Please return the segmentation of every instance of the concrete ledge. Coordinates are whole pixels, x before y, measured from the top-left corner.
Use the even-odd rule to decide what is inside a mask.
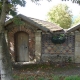
[[[42,62],[46,62],[50,61],[55,62],[65,62],[63,61],[68,62],[74,62],[74,55],[71,55],[67,54],[69,55],[57,54],[52,55],[48,54],[42,54],[41,58]]]

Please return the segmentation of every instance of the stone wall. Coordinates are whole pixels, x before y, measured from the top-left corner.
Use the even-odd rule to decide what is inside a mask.
[[[37,62],[41,61],[45,62],[49,61],[58,62],[67,61],[65,62],[72,61],[74,62],[74,58],[76,59],[75,62],[80,62],[78,59],[80,58],[79,56],[80,49],[79,45],[80,47],[79,42],[80,42],[78,38],[79,38],[80,33],[72,34],[71,33],[66,36],[66,41],[62,44],[56,44],[52,43],[51,39],[52,37],[53,36],[49,33],[43,33],[43,32],[39,30],[35,30],[35,28],[33,28],[33,26],[26,23],[28,25],[24,26],[20,26],[18,27],[12,24],[11,24],[7,27],[9,28],[7,33],[8,35],[7,34],[8,38],[8,43],[10,51],[13,61],[15,61],[15,54],[16,56],[15,49],[14,34],[20,31],[21,31],[25,32],[29,34],[29,54],[30,60],[34,60],[34,58]],[[79,58],[77,58],[78,56]]]
[[[67,61],[65,62],[72,60],[70,61],[74,61],[74,57],[75,45],[75,36],[70,34],[67,36],[66,37],[66,41],[62,44],[56,44],[52,43],[51,39],[52,37],[52,35],[50,33],[46,34],[43,33],[42,36],[42,58],[41,56],[42,61],[46,62],[47,61],[51,61],[55,62],[62,61]]]
[[[80,63],[80,32],[75,32],[75,63]]]

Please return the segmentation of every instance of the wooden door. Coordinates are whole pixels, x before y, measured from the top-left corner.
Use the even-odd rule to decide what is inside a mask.
[[[19,62],[28,62],[29,60],[28,47],[29,38],[27,33],[23,32],[20,32],[15,35],[16,37],[15,36],[16,45],[15,43],[16,47],[16,61]]]

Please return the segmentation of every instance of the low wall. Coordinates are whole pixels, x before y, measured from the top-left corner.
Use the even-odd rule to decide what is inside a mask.
[[[65,62],[72,61],[74,62],[74,58],[75,46],[75,36],[70,34],[67,36],[66,37],[66,41],[62,44],[56,44],[52,43],[51,39],[52,37],[53,36],[49,33],[47,34],[42,34],[42,54],[41,59],[43,62],[50,61],[57,62],[61,61],[59,62],[63,61],[67,61]]]

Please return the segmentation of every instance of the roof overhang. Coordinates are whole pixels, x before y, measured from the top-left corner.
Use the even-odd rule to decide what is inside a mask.
[[[67,33],[73,32],[79,29],[80,27],[80,23],[75,26],[71,27],[70,28],[66,30],[66,34]]]

